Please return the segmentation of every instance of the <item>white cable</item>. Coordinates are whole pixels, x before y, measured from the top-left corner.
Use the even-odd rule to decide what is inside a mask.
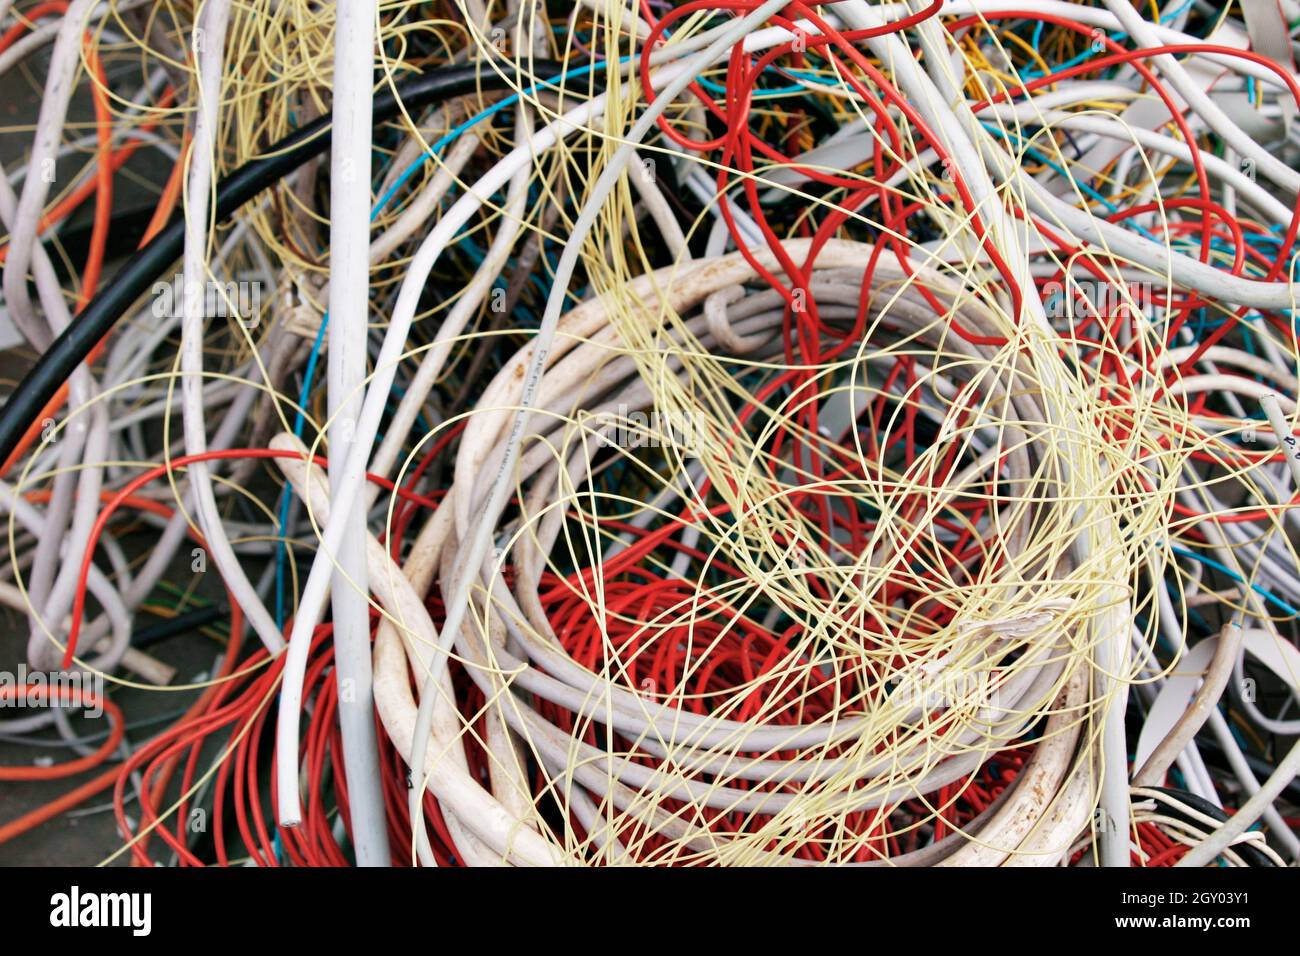
[[[182,274],[184,287],[180,358],[185,446],[187,455],[204,454],[208,449],[206,416],[203,402],[204,291],[208,284],[207,249],[214,156],[225,38],[230,15],[230,0],[205,0],[195,31],[194,53],[199,65],[198,103],[190,159],[185,208],[186,223]],[[215,502],[209,464],[200,461],[190,465],[189,476],[197,519],[212,558],[232,596],[267,649],[274,655],[284,647],[284,640],[231,547]]]
[[[369,303],[369,241],[372,120],[376,0],[337,3],[334,52],[330,197],[329,346],[327,352],[327,392],[331,490],[342,487],[348,470],[356,467],[350,453],[355,437],[355,421],[360,412],[366,368]],[[339,716],[353,838],[358,866],[387,866],[391,864],[374,710],[371,664],[369,588],[365,555],[366,513],[360,508],[349,510],[332,578],[333,639]]]
[[[27,275],[32,259],[40,218],[50,186],[57,174],[55,162],[73,87],[73,80],[80,62],[83,24],[93,0],[72,0],[60,22],[29,160],[30,165],[39,174],[28,178],[20,196],[11,232],[3,278],[4,297],[15,325],[38,351],[45,351],[52,338],[48,323],[37,316],[31,302],[27,287]]]

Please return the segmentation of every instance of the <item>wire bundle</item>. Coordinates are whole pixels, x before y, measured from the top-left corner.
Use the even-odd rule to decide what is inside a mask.
[[[0,411],[8,548],[0,599],[15,611],[24,668],[81,679],[96,690],[32,695],[30,712],[0,716],[5,741],[78,754],[51,767],[0,769],[0,779],[50,779],[96,770],[66,795],[0,827],[2,844],[109,790],[123,856],[186,865],[1290,865],[1297,857],[1300,556],[1295,548],[1297,353],[1293,272],[1300,203],[1292,4],[1045,2],[1012,11],[983,0],[484,3],[176,6],[0,2],[0,76],[51,44],[35,136],[0,181],[5,307],[33,362]],[[178,680],[172,650],[221,643],[207,674]],[[182,693],[183,705],[152,723],[113,698]],[[68,118],[82,97],[95,117],[91,136]]]

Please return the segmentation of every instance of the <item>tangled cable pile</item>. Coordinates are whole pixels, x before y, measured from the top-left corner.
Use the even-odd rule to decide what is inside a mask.
[[[1,845],[110,790],[123,857],[184,865],[1289,865],[1300,858],[1300,575],[1296,240],[1300,225],[1296,2],[996,3],[991,0],[719,0],[358,4],[0,2],[0,77],[40,91],[39,116],[0,181],[4,308],[22,343],[0,421],[8,543],[0,594],[20,635],[0,722],[5,745],[54,749],[55,761],[2,762],[0,781],[80,778],[66,794],[0,826]],[[220,642],[210,670],[188,682],[168,662],[174,648]],[[133,714],[131,704],[165,692],[184,703],[159,718]]]

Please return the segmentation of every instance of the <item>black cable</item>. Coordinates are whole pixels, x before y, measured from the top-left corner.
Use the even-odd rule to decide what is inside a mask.
[[[7,461],[28,428],[91,351],[175,260],[183,254],[184,216],[178,216],[128,261],[87,305],[37,361],[0,410],[0,462]],[[329,117],[319,118],[268,149],[269,156],[245,164],[218,183],[215,204],[215,220],[222,223],[258,194],[329,148],[332,130]],[[397,118],[400,108],[415,109],[478,91],[496,91],[517,85],[527,87],[528,79],[504,76],[484,65],[438,69],[397,83],[396,94],[389,90],[375,94],[372,119],[376,125]],[[564,73],[564,65],[550,61],[532,61],[529,66],[540,76],[550,78]]]
[[[138,649],[143,649],[227,619],[229,614],[229,609],[219,604],[213,604],[181,613],[174,617],[134,631],[130,640],[131,645]]]
[[[1185,805],[1196,812],[1214,819],[1220,823],[1226,823],[1229,817],[1223,810],[1198,795],[1185,790],[1169,787],[1149,787],[1148,789],[1164,795]],[[1237,843],[1230,848],[1249,866],[1264,868],[1276,867],[1276,862],[1256,847],[1246,843]],[[1163,811],[1173,817],[1198,828],[1204,828],[1204,822],[1190,816],[1174,805],[1162,801]]]

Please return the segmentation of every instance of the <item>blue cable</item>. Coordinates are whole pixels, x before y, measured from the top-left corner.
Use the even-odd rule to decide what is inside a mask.
[[[1168,22],[1178,16],[1193,3],[1193,0],[1186,0],[1179,7],[1162,15],[1158,22],[1162,24]],[[1067,69],[1084,61],[1094,54],[1091,48],[1060,65],[1058,69]],[[1033,38],[1033,46],[1037,53],[1043,22],[1040,21]],[[1118,41],[1129,39],[1125,32],[1117,32],[1109,37]],[[1021,74],[1024,78],[1030,79],[1043,75],[1035,70],[1030,72],[1025,72]]]
[[[1176,553],[1196,560],[1227,575],[1240,583],[1246,583],[1242,577],[1222,564],[1213,559],[1186,549],[1171,545],[1171,550]],[[1294,616],[1300,616],[1300,610],[1295,609],[1284,601],[1258,585],[1250,584],[1249,587],[1287,613]]]

